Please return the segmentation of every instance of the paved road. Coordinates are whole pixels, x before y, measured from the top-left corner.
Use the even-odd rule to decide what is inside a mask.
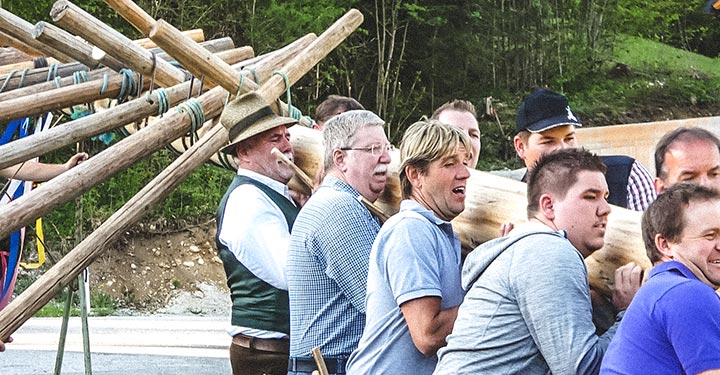
[[[202,375],[231,374],[228,356],[229,337],[225,332],[228,322],[228,318],[212,317],[146,316],[142,317],[91,317],[89,321],[92,373],[97,375],[144,374],[150,375],[181,374]],[[14,342],[7,345],[7,351],[0,354],[0,373],[18,375],[53,374],[61,323],[61,318],[31,318],[13,336]],[[82,338],[79,318],[71,318],[62,369],[62,374],[72,375],[85,373],[82,349]]]

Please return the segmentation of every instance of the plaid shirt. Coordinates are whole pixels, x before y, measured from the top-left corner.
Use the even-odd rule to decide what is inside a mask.
[[[654,185],[654,179],[646,168],[636,160],[633,164],[628,178],[627,193],[627,209],[638,211],[643,211],[656,199],[657,195]]]
[[[297,217],[291,233],[286,272],[289,290],[291,318],[290,357],[311,355],[311,349],[318,346],[325,357],[349,355],[357,346],[365,325],[365,297],[370,249],[380,228],[379,221],[357,199],[360,194],[351,186],[329,175],[304,206]]]

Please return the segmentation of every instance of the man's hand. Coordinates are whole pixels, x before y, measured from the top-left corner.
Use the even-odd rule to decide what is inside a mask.
[[[643,281],[643,271],[641,267],[632,262],[627,264],[616,269],[615,274],[615,282],[613,290],[613,303],[617,312],[626,310]]]
[[[66,171],[67,170],[68,170],[88,159],[88,154],[84,152],[82,152],[74,155],[65,163],[63,165]]]
[[[512,223],[504,223],[506,224],[502,224],[499,231],[500,237],[503,237],[508,235],[514,228],[514,224]]]

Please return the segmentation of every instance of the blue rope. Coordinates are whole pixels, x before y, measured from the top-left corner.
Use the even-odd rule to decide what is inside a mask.
[[[101,86],[100,93],[102,95],[107,91],[108,83],[108,74],[106,71],[103,75],[103,85]]]
[[[190,135],[191,141],[191,145],[196,140],[198,140],[197,130],[205,121],[205,117],[202,106],[195,98],[191,98],[177,106],[176,110],[181,113],[183,112],[187,113],[190,117],[191,123]]]
[[[121,87],[117,97],[118,104],[121,104],[127,101],[129,95],[136,91],[136,82],[134,78],[133,73],[130,69],[125,68],[120,70],[120,72],[122,75]]]
[[[4,91],[7,86],[12,78],[17,72],[17,70],[11,70],[7,75],[5,80],[2,86],[0,86],[0,93]]]
[[[160,88],[155,91],[155,95],[158,102],[158,114],[161,118],[162,115],[168,111],[169,107],[169,102],[168,95],[164,88]],[[150,104],[154,104],[154,101],[152,99],[150,91],[148,91],[146,95],[146,99]]]
[[[57,77],[58,64],[53,64],[49,66],[48,73],[46,81],[50,81]]]
[[[286,87],[286,101],[288,109],[288,116],[299,121],[302,117],[302,112],[291,104],[291,99],[290,84],[289,79],[286,73],[282,71],[275,71],[272,75],[280,75],[283,79],[285,83]]]

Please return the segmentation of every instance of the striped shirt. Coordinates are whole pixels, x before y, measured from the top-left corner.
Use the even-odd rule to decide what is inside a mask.
[[[309,356],[313,347],[319,347],[325,357],[349,355],[357,346],[365,324],[365,299],[370,249],[380,228],[379,221],[358,201],[359,193],[345,182],[328,175],[320,187],[302,208],[295,221],[291,235],[286,269],[289,292],[291,317],[290,326],[290,357]]]

